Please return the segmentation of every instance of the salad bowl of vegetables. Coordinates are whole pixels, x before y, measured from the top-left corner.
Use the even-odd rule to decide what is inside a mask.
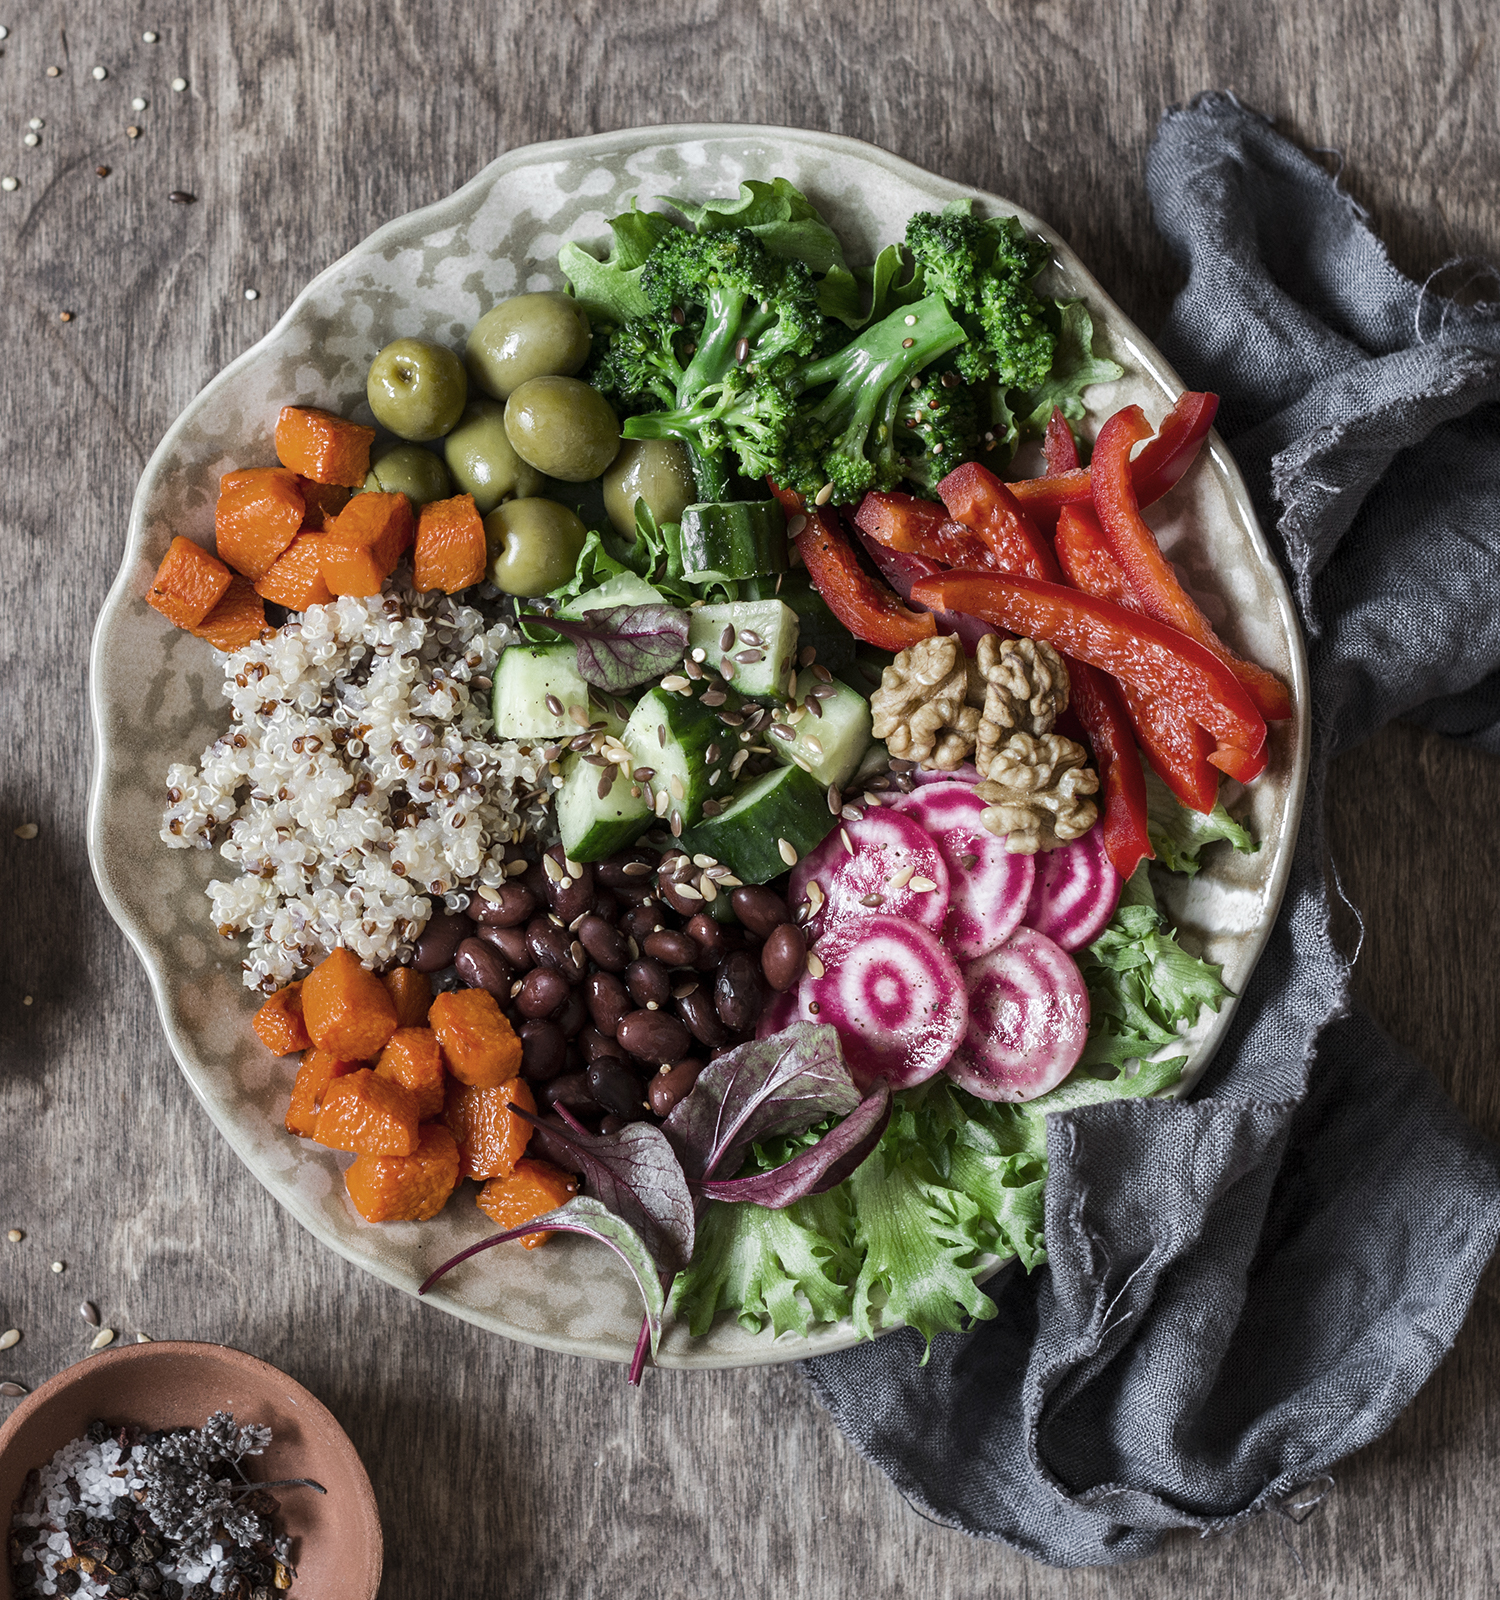
[[[1291,602],[1233,463],[1210,430],[1212,397],[1190,395],[1057,236],[1033,216],[847,139],[789,130],[705,126],[623,132],[508,153],[448,200],[387,225],[312,282],[269,336],[215,378],[171,429],[141,479],[122,568],[95,634],[90,850],[103,894],[146,965],[175,1054],[206,1109],[262,1184],[349,1260],[484,1327],[560,1351],[689,1367],[795,1360],[907,1323],[930,1335],[995,1311],[982,1283],[1004,1262],[1042,1263],[1046,1115],[1123,1094],[1184,1093],[1203,1073],[1268,936],[1288,875],[1307,762],[1306,667]],[[295,449],[308,506],[319,469],[275,428],[287,407],[418,445],[415,458],[378,454],[364,492],[287,536],[332,539],[381,515],[381,531],[322,564],[332,606],[361,593],[371,552],[392,552],[376,582],[458,591],[492,623],[482,713],[493,739],[547,758],[531,840],[509,839],[495,880],[442,881],[422,918],[475,920],[511,865],[571,934],[557,898],[597,872],[611,907],[658,904],[666,935],[718,918],[729,954],[708,972],[718,1012],[690,1030],[696,1061],[669,1095],[651,1074],[677,1072],[658,1008],[690,1014],[693,978],[620,1020],[626,1068],[650,1078],[649,1115],[620,1116],[538,1068],[519,1106],[537,1155],[571,1167],[584,1191],[501,1231],[554,1237],[527,1252],[461,1199],[368,1222],[333,1144],[297,1142],[283,1128],[290,1077],[257,1036],[241,941],[217,932],[204,909],[214,855],[161,848],[163,773],[222,736],[210,609],[177,634],[163,624],[172,540],[225,547],[224,486]],[[589,333],[580,357],[506,387],[472,355],[471,332],[525,295],[565,294]],[[1023,824],[983,739],[1067,772],[1068,806]],[[266,645],[248,568],[229,564],[234,631],[218,630],[234,676]],[[460,352],[470,340],[469,393],[494,396],[492,415],[462,408],[396,347]],[[516,478],[481,519],[474,503],[487,458],[479,435],[501,412]],[[427,929],[412,918],[366,968],[409,964]],[[263,989],[313,981],[329,952],[315,945]],[[381,410],[380,398],[428,380],[431,411]],[[380,467],[428,472],[422,450],[447,462],[440,491]],[[1026,692],[986,699],[1017,670]],[[380,1044],[355,1063],[373,1083]],[[467,537],[478,566],[449,559]]]

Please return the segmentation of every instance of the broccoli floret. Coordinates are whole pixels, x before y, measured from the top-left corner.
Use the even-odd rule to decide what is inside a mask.
[[[1056,340],[1030,283],[1049,257],[1046,245],[1028,236],[1015,217],[978,219],[957,208],[940,214],[920,211],[909,220],[905,242],[923,276],[926,291],[943,295],[963,321],[971,342],[954,360],[958,371],[969,383],[994,378],[1004,388],[1034,389],[1046,378],[1052,364]]]
[[[949,369],[939,373],[928,371],[905,390],[897,417],[896,443],[904,477],[917,492],[936,499],[936,485],[959,465],[978,456],[982,447],[983,424],[981,406],[974,390],[963,382],[956,371]]]
[[[684,369],[677,355],[676,342],[682,330],[666,319],[653,316],[631,320],[621,327],[600,327],[595,329],[593,358],[586,376],[589,382],[624,412],[658,406],[675,407]]]
[[[704,499],[723,499],[727,489],[726,458],[736,457],[741,471],[752,478],[775,474],[782,461],[795,407],[782,387],[733,370],[720,381],[700,388],[686,406],[628,417],[622,427],[623,436],[631,439],[676,438],[691,450],[698,491]]]

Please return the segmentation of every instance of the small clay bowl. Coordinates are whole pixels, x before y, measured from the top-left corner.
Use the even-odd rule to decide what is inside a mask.
[[[231,1411],[237,1423],[269,1425],[273,1440],[266,1452],[246,1464],[251,1477],[265,1481],[309,1477],[326,1488],[326,1496],[305,1488],[278,1490],[278,1522],[289,1537],[297,1577],[289,1593],[327,1600],[374,1600],[382,1572],[383,1536],[372,1489],[358,1454],[332,1414],[312,1394],[277,1369],[241,1351],[208,1343],[162,1341],[107,1350],[64,1370],[22,1401],[0,1427],[0,1515],[8,1538],[11,1517],[28,1471],[41,1467],[97,1418],[147,1429],[202,1425],[215,1410]],[[0,1540],[0,1600],[12,1600],[10,1569]]]

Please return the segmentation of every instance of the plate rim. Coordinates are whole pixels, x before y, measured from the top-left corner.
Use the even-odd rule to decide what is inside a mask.
[[[126,906],[109,873],[105,795],[112,762],[104,733],[105,665],[99,643],[107,627],[131,598],[130,573],[144,552],[147,505],[160,468],[202,403],[228,385],[289,327],[322,286],[356,259],[381,254],[392,240],[438,231],[446,215],[514,169],[553,159],[626,154],[644,147],[734,138],[786,140],[881,166],[916,187],[938,184],[1014,215],[1042,238],[1091,302],[1108,310],[1112,337],[1124,336],[1144,371],[1171,395],[1184,392],[1182,380],[1061,235],[1041,218],[1011,199],[926,169],[873,143],[845,135],[773,124],[696,122],[643,125],[513,147],[499,155],[451,193],[383,223],[305,282],[273,327],[207,380],[172,421],[141,471],[132,502],[119,568],[96,617],[90,639],[88,685],[90,763],[86,817],[86,848],[95,887],[145,972],[167,1042],[196,1099],[255,1180],[321,1242],[357,1267],[410,1294],[416,1279],[352,1250],[294,1197],[270,1187],[242,1148],[232,1123],[219,1115],[197,1082],[189,1042],[175,1023],[163,973],[148,955],[144,927]],[[1277,592],[1278,617],[1290,649],[1295,731],[1287,803],[1289,831],[1266,886],[1267,914],[1253,935],[1247,981],[1263,956],[1288,886],[1306,795],[1311,733],[1307,647],[1286,577],[1263,529],[1241,471],[1215,429],[1205,443],[1258,559]],[[658,1366],[708,1371],[777,1364],[851,1347],[860,1340],[852,1329],[836,1323],[819,1335],[763,1337],[752,1352],[728,1361],[711,1353],[695,1358],[696,1341],[683,1350],[662,1350]],[[494,1327],[494,1318],[439,1290],[422,1298],[473,1325],[540,1348],[623,1363],[630,1355],[614,1340]],[[1206,1071],[1234,1017],[1241,995],[1231,995],[1204,1031],[1189,1075],[1170,1094],[1186,1097]]]

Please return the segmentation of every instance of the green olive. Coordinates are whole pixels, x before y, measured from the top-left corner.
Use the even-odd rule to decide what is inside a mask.
[[[505,498],[534,496],[543,488],[543,476],[518,456],[505,431],[504,406],[496,400],[480,399],[467,404],[460,422],[444,439],[444,455],[459,492],[473,495],[478,513],[486,515]]]
[[[518,455],[539,471],[566,482],[583,482],[599,477],[612,462],[620,446],[619,422],[605,398],[583,380],[562,376],[544,376],[531,379],[513,391],[505,407],[505,430]]]
[[[466,345],[466,363],[472,381],[479,389],[503,401],[521,384],[540,375],[572,375],[582,367],[590,352],[591,336],[587,313],[571,296],[557,291],[521,295],[500,303],[482,317],[471,332]]]
[[[488,579],[505,594],[539,596],[569,581],[587,536],[584,524],[570,509],[554,501],[535,497],[505,501],[483,519],[489,559]]]
[[[372,457],[370,471],[362,487],[363,492],[400,492],[406,494],[415,507],[453,496],[454,490],[448,471],[441,458],[422,446],[410,443],[387,444]]]
[[[457,425],[467,398],[467,382],[462,362],[451,349],[410,338],[400,339],[383,348],[372,363],[367,380],[367,399],[378,423],[405,440],[426,441],[440,438]]]
[[[604,504],[611,523],[622,536],[633,540],[636,525],[635,504],[642,498],[658,524],[679,521],[684,508],[698,500],[687,449],[675,439],[625,440],[603,479]]]

